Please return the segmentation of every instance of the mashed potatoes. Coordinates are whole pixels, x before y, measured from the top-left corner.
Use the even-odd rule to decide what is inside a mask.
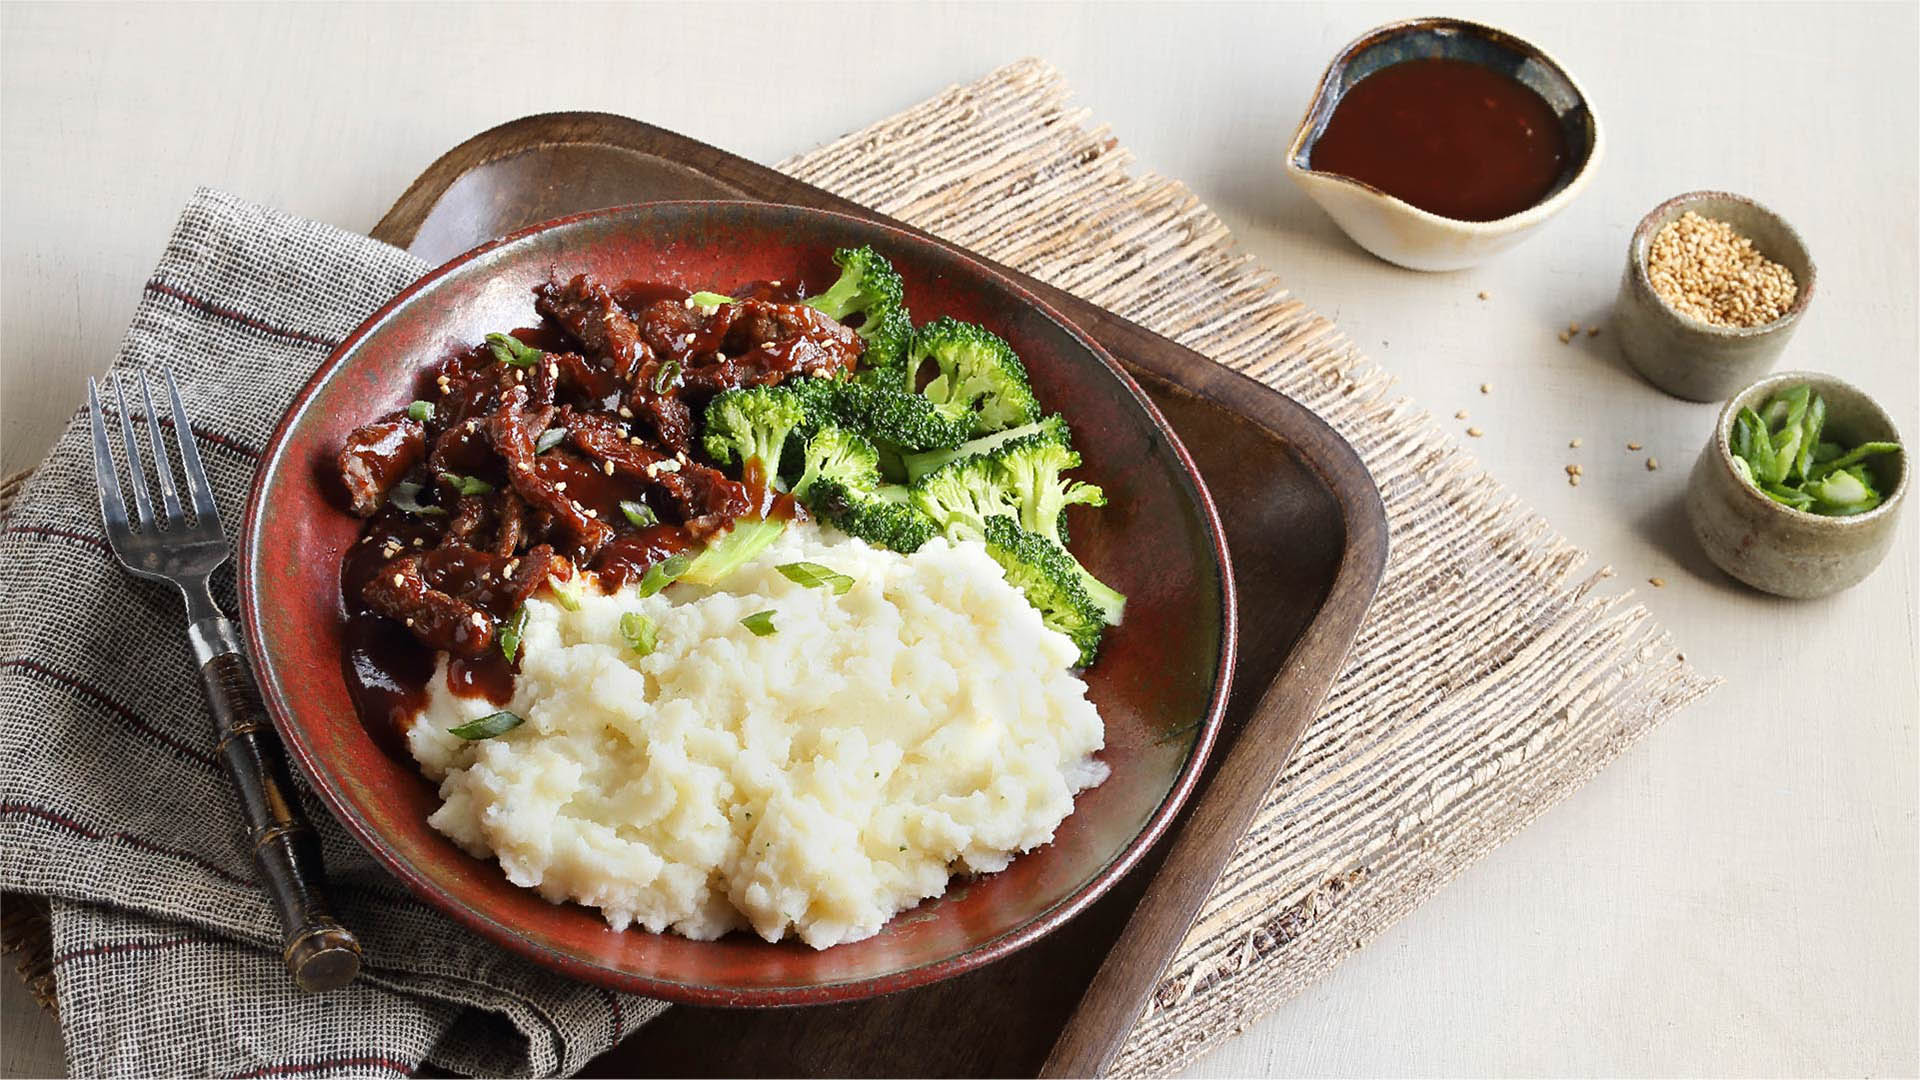
[[[611,596],[583,588],[577,612],[541,599],[529,602],[516,695],[506,707],[527,721],[505,735],[469,743],[447,730],[499,708],[485,701],[454,696],[437,677],[429,704],[409,733],[411,751],[444,799],[430,823],[477,856],[495,855],[511,880],[555,900],[597,906],[616,930],[632,925],[704,939],[746,926],[771,941],[791,933],[818,948],[871,936],[895,913],[943,891],[951,873],[998,871],[1016,854],[1049,841],[1077,792],[1104,780],[1102,722],[1070,668],[1077,652],[1067,638],[1047,628],[980,545],[934,541],[907,557],[814,527],[796,524],[766,553],[715,590],[681,585],[644,599],[631,587]],[[855,579],[845,594],[794,584],[774,568],[795,561],[812,561]],[[626,612],[641,612],[658,627],[656,650],[643,658],[628,646],[619,622]],[[768,609],[776,632],[758,637],[740,619]]]

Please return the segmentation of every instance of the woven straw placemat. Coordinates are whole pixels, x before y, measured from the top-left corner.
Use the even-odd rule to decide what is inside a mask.
[[[778,167],[783,171],[1048,281],[1260,380],[1314,410],[1355,446],[1382,491],[1390,526],[1391,555],[1376,602],[1342,672],[1114,1065],[1118,1075],[1169,1073],[1304,987],[1585,781],[1650,728],[1713,685],[1684,664],[1642,606],[1594,587],[1608,575],[1490,478],[1421,408],[1391,393],[1391,377],[1360,355],[1330,322],[1289,297],[1278,275],[1236,250],[1227,227],[1180,183],[1130,172],[1131,156],[1070,97],[1058,72],[1026,60]]]
[[[1260,380],[1311,408],[1354,444],[1382,490],[1391,530],[1391,556],[1378,597],[1344,669],[1116,1062],[1119,1075],[1168,1073],[1304,987],[1587,779],[1649,729],[1713,685],[1683,664],[1642,606],[1595,588],[1608,575],[1504,490],[1419,407],[1391,393],[1391,377],[1358,353],[1331,323],[1289,296],[1276,274],[1235,249],[1227,227],[1179,183],[1129,172],[1132,158],[1085,109],[1072,106],[1060,75],[1038,61],[1022,61],[780,166],[783,171],[1049,281]]]

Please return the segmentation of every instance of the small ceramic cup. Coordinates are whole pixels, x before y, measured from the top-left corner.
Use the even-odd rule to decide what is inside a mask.
[[[1909,480],[1908,451],[1868,458],[1868,468],[1885,500],[1874,510],[1850,517],[1829,517],[1801,511],[1774,502],[1735,473],[1729,441],[1735,415],[1744,405],[1758,411],[1774,393],[1807,382],[1827,401],[1826,431],[1848,446],[1873,440],[1900,441],[1892,419],[1869,396],[1835,377],[1806,372],[1788,372],[1767,377],[1740,391],[1727,402],[1689,478],[1685,508],[1694,534],[1711,560],[1728,574],[1757,589],[1785,597],[1810,598],[1828,595],[1859,583],[1879,565],[1893,541]]]
[[[1284,168],[1360,247],[1387,261],[1413,270],[1442,271],[1467,268],[1517,244],[1572,201],[1586,187],[1603,154],[1601,131],[1585,94],[1555,60],[1535,46],[1496,28],[1454,18],[1424,17],[1378,27],[1346,46],[1324,71],[1312,101],[1291,142]],[[1542,96],[1558,118],[1572,151],[1562,174],[1544,200],[1517,214],[1487,222],[1454,220],[1422,210],[1356,179],[1312,169],[1312,151],[1343,96],[1357,83],[1383,68],[1406,61],[1438,58],[1465,60],[1505,73]]]
[[[1749,198],[1724,192],[1696,191],[1671,198],[1643,217],[1633,233],[1613,317],[1607,328],[1631,366],[1652,384],[1674,397],[1701,402],[1721,401],[1772,368],[1814,295],[1816,268],[1800,237],[1781,217]],[[1688,211],[1727,223],[1752,241],[1757,251],[1793,272],[1798,290],[1786,315],[1759,328],[1715,326],[1674,310],[1653,290],[1648,273],[1648,255],[1652,240],[1661,228]]]

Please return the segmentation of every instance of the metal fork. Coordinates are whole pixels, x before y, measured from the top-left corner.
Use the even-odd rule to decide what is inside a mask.
[[[119,374],[112,379],[135,513],[130,521],[110,445],[98,388],[89,377],[88,394],[100,508],[114,555],[133,576],[176,586],[185,602],[189,639],[215,720],[219,754],[244,806],[254,866],[280,912],[284,963],[300,988],[317,993],[345,985],[358,974],[360,943],[335,917],[325,895],[325,876],[318,839],[297,801],[283,750],[262,705],[236,629],[216,605],[209,588],[209,575],[229,558],[230,551],[176,382],[168,370],[165,376],[175,440],[193,511],[191,519],[185,514],[146,375],[137,376],[154,470],[160,493],[159,516],[149,495],[142,456]]]

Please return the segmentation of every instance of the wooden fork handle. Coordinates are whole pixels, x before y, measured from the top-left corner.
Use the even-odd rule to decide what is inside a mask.
[[[283,749],[260,700],[253,677],[230,622],[221,617],[194,623],[192,639],[218,735],[218,750],[241,801],[247,822],[253,861],[261,881],[277,906],[283,932],[283,961],[299,987],[310,992],[322,992],[345,986],[357,976],[361,959],[360,942],[336,918],[327,899],[325,873],[318,837],[298,803]]]

